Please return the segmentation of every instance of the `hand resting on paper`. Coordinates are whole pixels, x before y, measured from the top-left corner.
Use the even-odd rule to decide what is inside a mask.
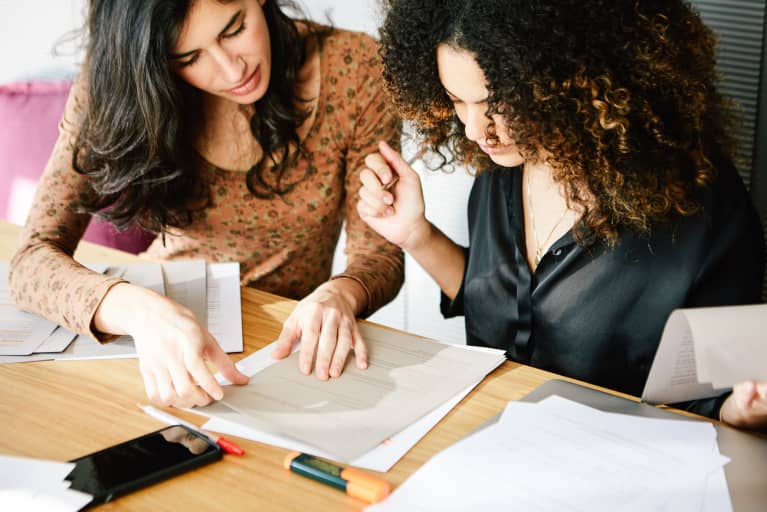
[[[249,378],[241,373],[213,337],[189,309],[153,291],[127,283],[119,283],[111,288],[96,311],[93,320],[94,327],[100,332],[116,334],[127,334],[133,337],[147,396],[154,403],[165,406],[188,407],[208,405],[212,400],[223,398],[223,391],[204,361],[209,360],[227,379],[236,384],[246,384]]]
[[[745,381],[734,386],[732,394],[726,399],[721,408],[720,417],[724,422],[737,427],[754,430],[767,431],[767,382]]]
[[[296,307],[284,324],[272,356],[280,360],[291,354],[294,344],[300,340],[299,368],[301,372],[307,375],[311,374],[314,365],[317,378],[324,380],[341,376],[348,356],[353,349],[357,367],[361,369],[367,368],[368,362],[367,348],[356,324],[356,314],[364,310],[367,304],[367,294],[360,284],[353,279],[341,277],[326,282],[298,303]]]

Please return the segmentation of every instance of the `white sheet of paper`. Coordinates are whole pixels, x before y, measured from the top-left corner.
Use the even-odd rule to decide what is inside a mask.
[[[73,463],[4,455],[0,455],[0,503],[2,510],[16,511],[75,512],[83,507],[92,500],[92,496],[68,488],[71,483],[64,479],[71,472],[75,465]]]
[[[675,310],[668,319],[642,394],[642,400],[652,404],[668,404],[715,396],[725,391],[715,389],[713,385],[707,382],[701,383],[698,378],[696,367],[696,354],[693,339],[686,318],[681,310]]]
[[[590,416],[595,423],[608,424],[610,428],[630,437],[652,437],[654,444],[679,454],[691,461],[702,451],[710,450],[718,461],[724,463],[730,459],[722,456],[718,447],[716,431],[710,423],[689,420],[681,417],[677,420],[656,418],[641,418],[643,421],[635,421],[635,416],[606,412],[554,395],[539,402],[542,407],[552,407],[556,410],[569,410],[573,413],[586,417]],[[689,496],[684,499],[696,499],[698,503],[697,508],[702,509],[708,503],[716,503],[719,507],[710,509],[725,512],[732,507],[723,467],[712,470],[704,482],[692,475],[703,489],[696,497]],[[696,506],[691,501],[689,506]],[[687,484],[688,488],[694,484]]]
[[[212,263],[207,265],[207,327],[209,331],[216,339],[223,350],[230,353],[243,351],[242,316],[240,288],[240,271],[239,263],[233,262],[231,263]]]
[[[702,492],[707,474],[720,468],[723,461],[702,444],[703,449],[690,460],[686,451],[681,455],[655,442],[654,435],[629,436],[605,424],[603,416],[578,413],[577,409],[560,407],[555,403],[547,405],[511,402],[497,423],[483,428],[433,457],[382,503],[366,508],[372,512],[407,510],[411,511],[506,510],[511,506],[521,510],[567,510],[573,512],[672,510],[676,512],[700,512],[700,500],[694,498]],[[645,418],[630,417],[640,422]]]
[[[74,463],[53,461],[49,460],[7,455],[0,455],[0,488],[23,488],[32,489],[49,487],[51,482],[60,484],[75,467]]]
[[[35,490],[29,489],[0,489],[0,502],[3,506],[3,510],[33,512],[76,512],[92,501],[92,496],[72,489],[61,487]]]

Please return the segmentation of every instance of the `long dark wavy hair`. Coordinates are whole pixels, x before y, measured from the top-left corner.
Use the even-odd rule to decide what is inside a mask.
[[[207,191],[201,187],[199,158],[193,146],[194,122],[189,118],[199,112],[202,93],[173,74],[169,55],[179,36],[186,16],[194,0],[90,0],[86,32],[87,103],[74,149],[73,167],[88,177],[93,193],[80,198],[81,210],[108,220],[121,230],[135,224],[157,233],[169,226],[184,226],[191,221],[193,211],[207,204]],[[263,7],[272,47],[272,72],[267,92],[255,105],[255,112],[250,121],[251,131],[263,150],[261,159],[248,172],[245,178],[250,192],[259,197],[267,198],[288,193],[296,184],[282,184],[280,176],[297,160],[301,147],[296,129],[310,114],[295,93],[298,73],[306,59],[308,38],[315,38],[319,45],[328,30],[308,23],[308,31],[301,34],[294,21],[282,11],[286,8],[300,12],[291,0],[268,0]],[[263,175],[266,159],[273,159],[277,178],[267,182]]]
[[[534,158],[542,148],[549,155],[556,182],[564,183],[569,204],[579,206],[585,212],[574,233],[579,241],[599,239],[613,245],[622,227],[646,233],[652,224],[674,214],[689,215],[698,210],[697,192],[712,181],[717,169],[730,166],[734,142],[728,134],[733,123],[730,106],[716,88],[715,37],[688,3],[682,0],[385,0],[387,15],[381,31],[384,82],[402,116],[415,122],[425,148],[444,155],[447,148],[456,160],[477,169],[488,168],[491,161],[467,137],[439,80],[435,54],[437,46],[444,43],[472,53],[484,73],[489,91],[487,115],[502,114],[523,157]]]

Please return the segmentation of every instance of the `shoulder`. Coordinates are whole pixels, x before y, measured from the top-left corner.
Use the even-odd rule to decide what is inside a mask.
[[[747,190],[740,175],[733,164],[728,161],[718,166],[717,172],[713,180],[698,192],[698,202],[706,216],[726,222],[733,221],[732,216],[743,217],[747,218],[756,213]]]
[[[373,37],[365,33],[341,29],[333,28],[325,38],[322,44],[323,55],[327,60],[328,65],[333,68],[351,71],[357,71],[362,68],[370,68],[379,66],[378,43]]]

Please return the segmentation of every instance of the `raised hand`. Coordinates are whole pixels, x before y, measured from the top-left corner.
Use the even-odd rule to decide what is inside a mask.
[[[359,174],[362,184],[357,209],[360,216],[372,229],[391,242],[407,250],[417,244],[428,232],[429,224],[424,215],[424,201],[419,176],[405,160],[385,142],[379,142],[379,152],[368,155],[365,159],[366,168]]]

